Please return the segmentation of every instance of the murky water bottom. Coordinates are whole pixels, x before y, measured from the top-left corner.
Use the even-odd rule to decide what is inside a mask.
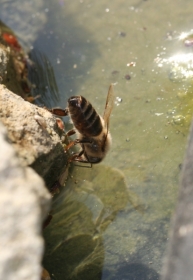
[[[68,97],[72,95],[82,95],[89,99],[99,113],[103,114],[108,87],[113,82],[116,100],[111,119],[110,125],[113,141],[111,150],[104,161],[91,169],[74,166],[70,171],[69,179],[61,193],[54,198],[52,213],[53,219],[44,232],[46,247],[43,264],[52,275],[53,279],[114,279],[118,280],[129,279],[159,279],[167,242],[170,219],[174,209],[178,192],[180,169],[183,159],[192,113],[192,80],[181,78],[173,64],[164,64],[160,67],[160,59],[166,59],[178,53],[192,53],[192,48],[187,48],[179,38],[181,31],[188,31],[192,28],[191,1],[163,1],[159,3],[150,1],[99,1],[83,0],[74,2],[75,1],[39,1],[36,12],[34,3],[32,14],[23,13],[23,20],[33,30],[33,37],[28,40],[33,47],[32,56],[40,66],[34,78],[35,85],[34,94],[43,94],[38,103],[50,106],[60,106],[65,108]],[[25,30],[17,24],[12,25],[13,30]],[[40,18],[42,23],[36,26]],[[33,18],[33,24],[29,23]],[[25,33],[22,39],[25,41]]]
[[[164,182],[160,177],[159,192],[158,196],[157,181],[146,178],[138,187],[136,184],[136,189],[140,188],[140,195],[129,187],[126,183],[124,174],[118,170],[101,164],[93,168],[92,170],[88,169],[80,172],[80,168],[75,168],[64,189],[55,199],[52,212],[53,218],[52,222],[44,232],[45,239],[47,243],[44,262],[45,267],[49,269],[55,275],[56,279],[62,279],[62,275],[65,275],[65,279],[158,279],[159,271],[168,234],[169,218],[171,215],[171,206],[173,203],[173,195],[174,189],[171,183],[167,185],[168,192],[164,194],[168,199],[162,199],[165,187]],[[146,190],[147,183],[149,187],[149,191]],[[153,206],[155,210],[152,214]],[[161,198],[160,202],[159,194]]]

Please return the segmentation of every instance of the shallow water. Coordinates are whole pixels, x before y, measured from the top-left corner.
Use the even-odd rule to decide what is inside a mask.
[[[93,1],[89,0],[69,1],[44,1],[36,7],[40,9],[38,15],[34,3],[32,15],[44,19],[41,26],[31,26],[33,37],[29,40],[33,47],[32,57],[38,52],[46,56],[52,66],[58,90],[52,95],[53,89],[42,93],[42,102],[49,105],[65,107],[67,99],[70,95],[85,95],[102,115],[109,84],[114,83],[114,92],[117,99],[112,113],[110,127],[113,140],[112,148],[103,162],[91,169],[74,167],[70,171],[71,176],[63,190],[55,199],[52,212],[53,220],[45,230],[46,248],[44,265],[56,279],[153,279],[159,279],[165,252],[171,215],[174,209],[178,192],[180,165],[182,163],[192,114],[192,79],[172,79],[173,65],[163,64],[161,68],[156,58],[168,58],[177,53],[192,53],[192,48],[185,47],[179,36],[182,31],[188,31],[192,28],[191,1],[124,1]],[[4,23],[12,25],[10,21],[4,16]],[[18,24],[16,30],[23,30]],[[21,40],[25,41],[25,33]],[[54,98],[57,92],[59,98]]]

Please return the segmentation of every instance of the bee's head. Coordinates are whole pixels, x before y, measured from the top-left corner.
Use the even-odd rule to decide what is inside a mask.
[[[81,107],[82,97],[80,96],[71,96],[68,100],[68,106],[72,108],[75,107],[79,107],[80,108]]]
[[[68,106],[71,117],[73,115],[77,115],[77,116],[83,112],[87,102],[85,98],[82,96],[71,96],[68,100]]]

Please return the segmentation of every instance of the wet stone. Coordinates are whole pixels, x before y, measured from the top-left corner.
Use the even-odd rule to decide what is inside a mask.
[[[182,165],[180,186],[179,197],[176,210],[173,218],[168,247],[168,253],[165,262],[163,272],[162,280],[180,280],[184,279],[188,280],[192,280],[193,270],[192,262],[193,256],[193,210],[192,212],[193,204],[193,124],[192,122],[188,145],[184,161]]]

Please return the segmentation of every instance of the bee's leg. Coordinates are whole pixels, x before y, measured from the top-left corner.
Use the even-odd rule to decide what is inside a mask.
[[[71,142],[66,146],[65,151],[66,152],[72,147],[78,144],[91,143],[92,143],[92,140],[87,139],[89,140],[85,139],[87,140],[85,140],[77,139]]]
[[[75,134],[76,132],[76,130],[74,129],[69,130],[66,134],[67,137],[68,135],[68,137]]]
[[[87,165],[74,164],[74,166],[77,166],[87,168],[92,168],[92,163],[91,163],[85,159],[81,157],[76,156],[72,161],[78,162],[86,164]]]
[[[84,152],[84,150],[81,150],[81,152],[73,155],[69,158],[68,162],[76,161],[80,161],[82,158],[83,160],[82,156]]]
[[[68,148],[67,148],[69,144],[69,140],[68,137],[73,135],[77,132],[76,131],[75,129],[72,129],[68,131],[69,132],[64,133],[64,137],[62,141],[64,143],[67,145],[65,150],[68,150]]]
[[[92,168],[92,163],[89,162],[88,159],[82,157],[82,156],[84,153],[84,149],[82,149],[82,150],[79,154],[75,154],[69,158],[68,162],[72,162],[72,161],[84,163],[88,164],[91,166],[76,165],[77,166],[89,168]]]
[[[69,112],[68,108],[64,109],[60,108],[55,107],[57,108],[48,109],[50,108],[43,107],[50,112],[55,115],[63,117],[61,116],[66,116],[70,113]]]

